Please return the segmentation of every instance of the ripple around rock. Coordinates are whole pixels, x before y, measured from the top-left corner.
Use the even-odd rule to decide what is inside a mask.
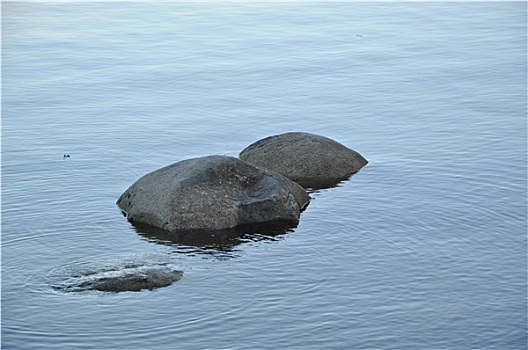
[[[117,202],[118,207],[124,212],[128,220],[134,224],[150,225],[172,232],[199,230],[221,230],[246,225],[274,223],[289,226],[297,225],[301,212],[311,199],[302,187],[279,174],[269,170],[256,167],[237,158],[225,156],[206,156],[182,161],[154,171],[140,178],[121,195]]]
[[[369,162],[360,154],[333,140],[323,136],[300,132],[291,132],[265,138],[250,145],[239,154],[240,159],[257,166],[275,171],[306,188],[317,189],[331,187],[357,172]]]

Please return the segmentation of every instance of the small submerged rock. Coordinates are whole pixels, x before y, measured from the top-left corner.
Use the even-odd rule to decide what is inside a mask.
[[[75,264],[59,270],[54,278],[58,281],[52,284],[52,288],[61,292],[76,292],[91,291],[116,292],[151,290],[168,286],[182,278],[183,272],[173,268],[170,264],[161,262],[137,262],[133,263],[123,261],[111,263],[98,263],[75,265]]]
[[[279,174],[269,170],[256,167],[235,157],[221,156],[208,156],[181,161],[149,173],[138,180],[121,195],[117,202],[118,207],[124,212],[128,220],[134,224],[150,225],[172,232],[199,230],[221,230],[244,225],[274,223],[290,226],[297,225],[301,212],[311,199],[302,187]]]
[[[100,276],[92,281],[81,284],[78,288],[85,289],[92,289],[100,291],[112,292],[135,291],[140,291],[145,289],[152,290],[154,289],[168,286],[181,278],[183,274],[181,271],[173,270],[166,268],[150,268],[145,270],[121,271],[117,276]],[[94,276],[91,277],[93,280]]]
[[[306,188],[316,189],[335,186],[338,182],[346,179],[366,165],[368,161],[360,154],[333,140],[323,136],[300,132],[291,132],[265,138],[250,145],[239,154],[240,159],[257,166],[275,171]]]

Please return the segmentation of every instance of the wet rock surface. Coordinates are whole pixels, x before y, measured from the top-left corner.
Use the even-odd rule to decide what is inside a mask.
[[[52,284],[52,288],[57,291],[64,292],[78,292],[91,291],[116,292],[151,290],[168,286],[182,278],[183,272],[178,270],[169,263],[161,262],[129,262],[124,261],[107,264],[99,263],[76,265],[70,266],[59,271],[55,277],[58,281]]]
[[[301,211],[309,203],[309,196],[301,186],[272,171],[256,167],[235,157],[221,156],[209,156],[185,160],[154,171],[140,178],[121,195],[117,202],[118,207],[124,212],[128,220],[134,224],[149,225],[171,232],[179,232],[197,230],[220,230],[245,225],[271,223],[287,226],[294,226],[298,223]]]
[[[240,159],[252,164],[275,171],[306,188],[320,189],[333,186],[357,172],[369,162],[357,152],[333,140],[323,136],[300,132],[292,132],[268,137],[258,141],[245,148],[239,155]]]
[[[86,282],[78,287],[83,288],[93,289],[101,291],[113,292],[134,291],[140,291],[146,289],[151,290],[162,287],[165,287],[180,279],[182,275],[182,271],[177,271],[166,268],[151,268],[143,270],[121,271],[122,275],[109,277],[101,277],[92,282]]]

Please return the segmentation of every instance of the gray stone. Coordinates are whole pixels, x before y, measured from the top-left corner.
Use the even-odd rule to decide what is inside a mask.
[[[358,153],[331,139],[322,136],[300,132],[291,132],[265,138],[252,144],[243,150],[239,155],[241,159],[257,166],[273,170],[298,183],[305,188],[321,188],[330,187],[358,172],[368,161]]]
[[[183,273],[181,271],[173,270],[166,268],[151,268],[142,272],[135,271],[117,276],[101,278],[80,286],[80,288],[87,288],[101,291],[112,292],[135,291],[139,291],[147,289],[151,290],[162,287],[168,286],[181,278]]]
[[[279,174],[269,170],[256,167],[235,157],[221,156],[208,156],[181,161],[149,173],[138,180],[121,195],[117,202],[118,206],[132,223],[154,226],[173,232],[192,230],[218,230],[251,224],[268,223],[282,223],[295,226],[299,220],[300,213],[309,201],[309,196],[303,188]]]
[[[68,293],[73,292],[98,291],[109,292],[117,292],[151,290],[168,286],[181,279],[183,272],[176,269],[170,262],[166,262],[156,259],[157,261],[143,261],[139,260],[129,261],[97,262],[85,264],[74,264],[59,268],[52,276],[56,281],[51,287],[57,291]]]

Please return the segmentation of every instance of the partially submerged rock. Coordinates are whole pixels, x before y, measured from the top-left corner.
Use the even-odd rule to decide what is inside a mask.
[[[75,264],[64,267],[56,271],[54,277],[57,281],[52,286],[56,291],[65,292],[77,292],[92,291],[115,292],[150,290],[168,286],[182,278],[183,272],[176,269],[171,263],[160,261],[138,261],[118,261],[106,263],[102,262],[97,262],[85,264]]]
[[[218,230],[251,224],[268,223],[279,223],[291,226],[298,223],[301,210],[309,203],[309,196],[303,188],[279,174],[269,170],[256,167],[237,158],[225,156],[209,156],[185,160],[154,171],[140,178],[121,195],[117,202],[118,207],[124,212],[129,221],[135,224],[149,225],[173,232],[193,230]]]
[[[180,271],[173,270],[166,268],[151,268],[143,271],[138,270],[114,272],[113,274],[108,274],[100,276],[91,276],[90,280],[79,284],[78,291],[85,290],[98,290],[104,292],[138,292],[145,289],[152,290],[157,288],[166,287],[170,285],[174,282],[180,279],[183,273]]]
[[[241,159],[257,166],[269,169],[277,172],[296,182],[306,188],[321,188],[330,187],[347,178],[358,171],[369,162],[358,153],[335,141],[325,137],[308,133],[298,132],[291,132],[265,138],[252,144],[243,150],[239,155]]]
[[[183,273],[181,271],[173,270],[166,268],[151,268],[143,271],[137,270],[128,271],[128,273],[124,272],[118,275],[113,276],[101,277],[95,280],[80,285],[80,288],[87,288],[101,291],[112,292],[135,291],[140,291],[146,289],[151,290],[162,287],[168,286],[181,278]]]

